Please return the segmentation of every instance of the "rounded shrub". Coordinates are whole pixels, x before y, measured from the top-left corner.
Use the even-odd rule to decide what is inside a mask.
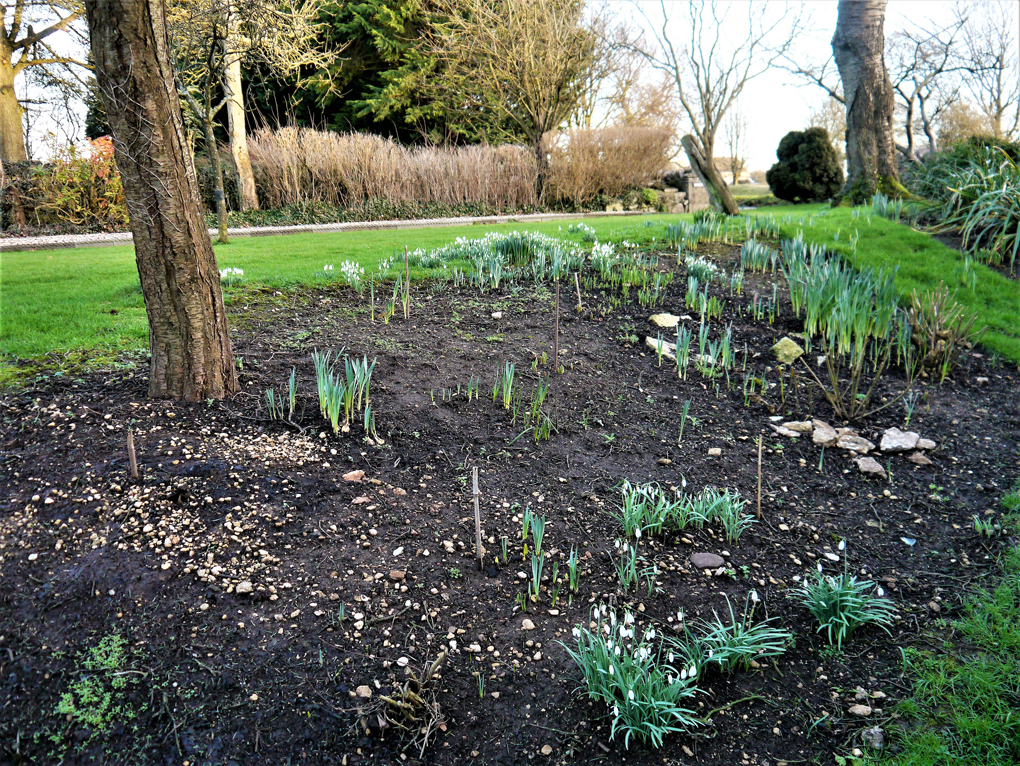
[[[827,132],[823,128],[813,127],[803,131],[790,131],[781,141],[777,150],[778,161],[766,174],[766,180],[773,194],[779,199],[795,202],[803,202],[829,199],[837,195],[844,185],[844,174]]]

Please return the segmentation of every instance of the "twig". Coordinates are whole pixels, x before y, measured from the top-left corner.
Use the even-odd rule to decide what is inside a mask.
[[[558,277],[556,280],[556,287],[554,331],[554,344],[553,367],[554,372],[559,370],[558,356],[559,315],[560,295],[560,285]]]
[[[484,569],[481,536],[480,513],[480,508],[479,499],[480,493],[478,481],[478,469],[476,465],[472,470],[475,521],[476,543],[476,551],[480,570]]]
[[[133,436],[133,430],[129,427],[127,434],[127,447],[130,469],[131,479],[137,481],[139,478],[136,455]]]
[[[574,272],[575,287],[577,291],[578,302],[576,308],[578,312],[582,311],[583,307],[579,285],[578,273]]]
[[[761,487],[762,489],[761,474],[762,446],[762,435],[759,433],[758,446],[757,485],[757,519],[761,520]]]

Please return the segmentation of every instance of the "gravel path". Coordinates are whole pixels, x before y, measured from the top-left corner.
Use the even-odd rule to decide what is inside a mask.
[[[558,213],[422,219],[335,223],[331,224],[232,228],[228,229],[230,237],[280,235],[310,232],[333,232],[431,227],[476,224],[579,219],[586,217],[641,215],[636,212],[606,212],[602,213]],[[77,234],[25,237],[0,237],[0,252],[88,247],[126,244],[132,242],[132,234],[128,232]],[[215,237],[218,230],[210,229],[210,236]]]

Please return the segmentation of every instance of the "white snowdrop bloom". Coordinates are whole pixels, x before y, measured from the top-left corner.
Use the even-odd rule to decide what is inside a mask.
[[[687,679],[688,675],[687,670],[683,669],[680,674],[680,679],[681,681],[685,681]]]
[[[682,478],[681,482],[681,486],[686,489],[687,483],[685,478]]]
[[[615,543],[615,547],[618,549],[622,548],[621,547],[621,542],[618,538]]]
[[[581,636],[581,631],[579,628],[575,627],[572,632],[575,638],[580,638]]]
[[[820,561],[816,564],[818,572],[820,572],[820,574],[823,570],[823,568],[821,563]]]
[[[714,654],[714,651],[710,649],[709,648],[708,655],[708,659],[712,659]]]
[[[614,705],[613,710],[614,716],[619,717],[619,715],[620,715],[618,706]]]
[[[617,623],[617,616],[615,612],[615,611],[609,613],[609,616],[611,624],[615,627]]]
[[[684,612],[682,608],[678,610],[677,614],[677,618],[679,622],[683,622],[684,618]]]
[[[618,644],[614,650],[617,657],[621,656],[622,653],[621,648]]]
[[[884,590],[880,585],[877,589],[877,595],[881,597],[885,595],[885,591]]]
[[[674,658],[675,656],[673,652],[671,650],[668,655],[668,660],[670,663],[674,662]]]
[[[655,638],[656,634],[655,630],[654,629],[650,629],[646,635],[646,639],[648,640],[652,640]]]
[[[846,544],[845,538],[844,540],[840,540],[838,547],[839,550],[841,551],[845,550]]]
[[[605,604],[602,604],[600,607],[601,614],[604,618],[607,614],[607,608]]]
[[[635,620],[635,618],[632,613],[627,612],[625,615],[625,623],[628,624],[634,624]]]
[[[755,589],[750,592],[750,598],[752,602],[756,604],[759,603],[759,597]]]
[[[673,685],[673,678],[671,674],[667,674],[667,681],[669,685]]]
[[[612,640],[608,640],[606,646],[607,644],[607,649],[612,650],[614,647],[614,643]]]
[[[621,638],[624,639],[628,636],[627,635],[628,631],[624,625],[620,625],[619,628],[619,633]]]
[[[634,689],[632,689],[628,691],[628,699],[632,701],[635,700],[635,694],[633,690]]]
[[[694,678],[697,674],[697,670],[696,666],[692,664],[688,671],[688,677],[690,678]],[[711,656],[711,651],[710,654]]]
[[[634,534],[636,539],[640,539],[641,535],[641,530],[640,528],[636,528]]]
[[[614,665],[610,664],[608,669],[609,675],[613,676],[614,674],[615,676],[615,670]]]

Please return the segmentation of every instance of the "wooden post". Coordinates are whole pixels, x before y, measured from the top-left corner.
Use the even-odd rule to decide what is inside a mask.
[[[761,470],[762,448],[762,435],[759,433],[758,446],[758,467],[757,480],[758,478],[757,487],[757,519],[761,520]]]
[[[133,430],[129,428],[127,434],[127,447],[130,471],[130,475],[133,480],[137,481],[139,477],[133,434]]]
[[[480,493],[478,479],[478,468],[474,466],[472,470],[473,491],[476,534],[476,549],[480,570],[484,569],[483,559],[480,516],[480,506],[479,501]]]
[[[556,282],[555,315],[554,324],[554,344],[553,367],[553,371],[557,372],[559,368],[558,359],[558,343],[559,321],[560,289],[559,279],[557,277]]]
[[[576,309],[579,313],[583,309],[583,305],[579,286],[579,282],[578,273],[574,272],[575,287],[577,292],[578,303],[577,304]]]

